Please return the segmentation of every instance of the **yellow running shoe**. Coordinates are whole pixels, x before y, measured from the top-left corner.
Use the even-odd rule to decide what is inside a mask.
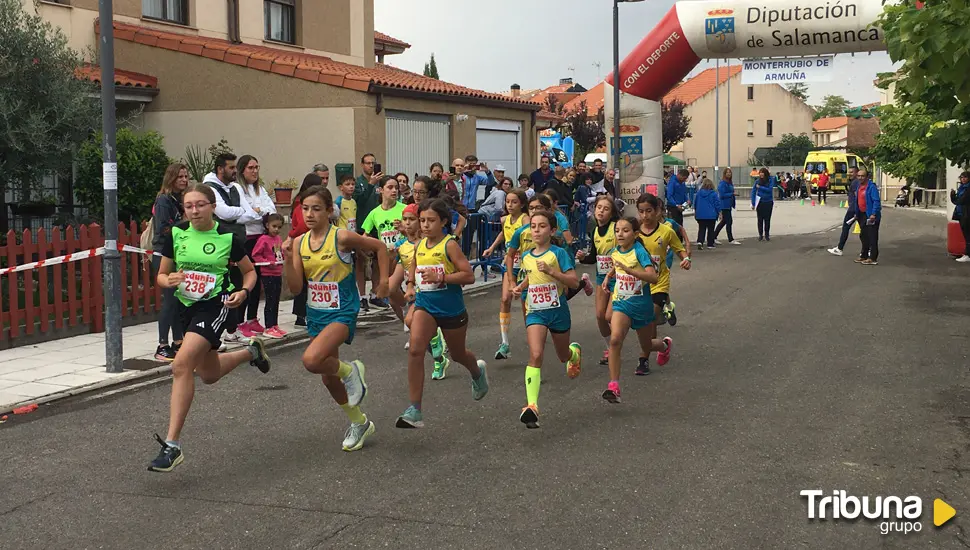
[[[579,376],[581,372],[581,359],[582,353],[581,344],[574,342],[570,344],[569,348],[573,353],[575,361],[571,358],[566,364],[566,370],[568,378],[575,378]]]

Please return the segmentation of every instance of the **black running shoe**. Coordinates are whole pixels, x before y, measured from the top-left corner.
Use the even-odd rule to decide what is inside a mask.
[[[263,373],[268,373],[271,367],[271,361],[266,351],[265,346],[261,339],[253,338],[247,347],[253,355],[253,359],[249,363],[258,369]]]
[[[304,327],[308,326],[307,325],[305,317],[297,316],[295,324],[295,326]]]
[[[155,439],[162,447],[157,457],[149,465],[148,470],[155,472],[171,472],[177,466],[183,462],[183,454],[180,448],[172,446],[167,443],[157,434],[154,435]]]
[[[170,362],[174,360],[176,353],[168,344],[160,344],[157,348],[154,357],[156,360]]]
[[[648,360],[644,359],[645,358],[640,358],[639,364],[635,371],[635,375],[642,376],[649,375],[651,372],[649,368]]]
[[[530,405],[522,409],[520,416],[520,421],[525,424],[528,429],[535,429],[539,428],[538,419],[538,409],[536,405]]]
[[[390,306],[389,302],[385,297],[384,299],[375,297],[369,299],[370,304],[376,307],[381,308],[389,308]]]
[[[675,310],[671,309],[667,317],[669,325],[674,327],[677,323],[677,318]]]
[[[370,307],[366,298],[362,298],[360,304],[360,311],[364,313],[369,313],[370,309]]]

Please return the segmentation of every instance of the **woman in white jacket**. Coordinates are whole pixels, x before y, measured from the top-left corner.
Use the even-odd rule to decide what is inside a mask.
[[[242,155],[237,164],[238,182],[243,191],[244,199],[261,218],[245,223],[246,234],[245,249],[247,254],[251,254],[260,236],[266,232],[263,223],[263,217],[276,212],[276,207],[266,190],[260,185],[259,176],[259,164],[257,159],[250,155]],[[245,322],[239,325],[239,330],[245,338],[250,338],[265,331],[264,327],[258,321],[258,310],[261,294],[261,287],[260,266],[256,266],[257,280],[252,292],[240,308],[240,312],[246,312]]]

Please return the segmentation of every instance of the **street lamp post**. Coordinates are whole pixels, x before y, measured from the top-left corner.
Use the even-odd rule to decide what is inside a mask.
[[[622,2],[638,2],[643,0],[614,0],[613,5],[613,45],[614,77],[613,88],[614,98],[613,115],[614,119],[613,130],[612,156],[613,166],[617,177],[620,178],[620,96],[619,51],[619,11],[618,4]]]

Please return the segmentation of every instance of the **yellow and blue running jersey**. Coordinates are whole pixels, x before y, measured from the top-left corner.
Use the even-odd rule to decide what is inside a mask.
[[[416,246],[415,252],[416,274],[415,288],[416,292],[415,305],[436,317],[453,317],[462,314],[465,310],[461,286],[456,284],[434,283],[424,283],[421,269],[432,269],[441,274],[451,274],[456,273],[457,269],[449,257],[446,248],[448,243],[455,238],[450,235],[445,235],[436,245],[429,247],[427,238],[423,238]]]
[[[308,287],[307,294],[307,311],[308,331],[313,337],[327,325],[333,322],[343,323],[350,327],[350,339],[352,339],[357,315],[360,308],[359,295],[354,274],[354,262],[350,252],[341,252],[338,247],[338,234],[345,230],[331,225],[319,248],[314,250],[311,246],[311,233],[304,234],[300,242],[299,250]]]
[[[547,251],[537,255],[534,248],[523,256],[518,280],[521,281],[528,277],[529,288],[526,292],[527,313],[545,308],[546,303],[559,302],[564,305],[567,300],[558,298],[566,294],[568,288],[555,278],[538,270],[538,262],[545,262],[549,268],[565,272],[574,269],[574,263],[569,254],[563,249],[552,244]],[[528,293],[541,292],[544,296],[534,296],[528,297]]]
[[[651,285],[651,294],[670,292],[670,278],[669,271],[664,260],[668,247],[672,248],[676,253],[685,250],[679,238],[668,225],[661,223],[651,234],[644,234],[641,229],[639,233],[639,239],[658,267],[659,276],[658,283]]]
[[[606,276],[613,266],[611,253],[616,245],[615,222],[611,222],[604,226],[598,226],[594,227],[592,232],[593,250],[596,256],[596,280],[598,285],[602,284]]]

